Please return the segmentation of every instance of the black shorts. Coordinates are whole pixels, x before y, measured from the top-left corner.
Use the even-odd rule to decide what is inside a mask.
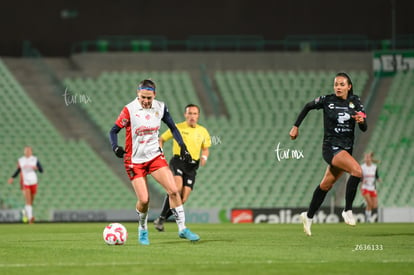
[[[324,160],[330,165],[332,165],[332,160],[336,154],[343,150],[347,151],[350,155],[352,155],[353,147],[345,149],[338,146],[336,146],[328,144],[323,144],[322,153]]]
[[[199,166],[199,161],[195,161],[192,163],[188,163],[184,161],[181,160],[179,156],[174,156],[170,161],[169,165],[175,177],[176,176],[181,176],[183,179],[183,186],[187,186],[193,189],[197,172],[197,170]]]

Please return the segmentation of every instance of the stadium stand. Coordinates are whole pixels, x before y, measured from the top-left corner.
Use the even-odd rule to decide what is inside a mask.
[[[45,170],[44,174],[39,174],[39,187],[34,206],[34,213],[38,221],[49,220],[51,210],[55,209],[62,210],[91,209],[128,209],[136,202],[133,194],[89,146],[83,141],[67,140],[57,131],[40,111],[13,76],[3,62],[0,59],[0,95],[4,108],[0,109],[1,122],[0,127],[1,138],[0,143],[2,148],[8,148],[0,153],[0,163],[2,163],[1,178],[8,179],[16,168],[17,159],[23,154],[24,145],[31,145],[34,150],[34,154],[38,156]],[[17,181],[12,185],[3,185],[0,196],[3,201],[3,208],[23,208],[24,200]]]
[[[411,98],[414,91],[414,70],[406,72],[399,72],[393,77],[392,84],[386,99],[378,121],[375,126],[375,130],[371,139],[368,145],[368,150],[373,151],[375,155],[381,162],[379,165],[380,176],[383,182],[377,184],[379,197],[378,200],[381,205],[401,207],[414,205],[414,200],[411,194],[414,190],[412,183],[414,179],[413,164],[414,147],[413,144],[414,129],[411,122],[414,118],[414,102]]]

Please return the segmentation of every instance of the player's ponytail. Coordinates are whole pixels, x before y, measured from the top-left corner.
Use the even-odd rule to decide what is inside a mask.
[[[348,92],[348,97],[353,95],[353,85],[352,81],[350,77],[347,73],[343,72],[338,72],[336,75],[336,77],[343,77],[347,78],[348,84],[352,85],[351,86],[351,88]]]

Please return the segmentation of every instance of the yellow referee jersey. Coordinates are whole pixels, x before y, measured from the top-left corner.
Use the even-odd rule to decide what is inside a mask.
[[[189,126],[186,121],[176,124],[177,127],[182,136],[183,140],[187,147],[187,149],[194,160],[200,160],[200,155],[201,149],[209,148],[211,145],[211,139],[209,134],[206,128],[198,124],[194,127]],[[168,128],[168,130],[164,132],[161,136],[162,140],[166,141],[173,138],[172,132]],[[174,138],[173,143],[173,155],[180,155],[180,147]]]

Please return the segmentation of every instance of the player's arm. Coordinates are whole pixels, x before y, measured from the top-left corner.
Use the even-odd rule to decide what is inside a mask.
[[[209,154],[209,148],[202,148],[201,152],[200,165],[203,166],[206,164]]]
[[[209,148],[211,145],[211,139],[210,135],[207,130],[208,129],[205,129],[204,136],[204,140],[201,147],[201,152],[200,165],[203,166],[205,165],[209,156]]]
[[[381,178],[379,177],[378,168],[377,168],[375,173],[375,177],[378,182],[381,182]]]
[[[10,178],[9,177],[8,183],[11,184],[13,183],[14,178],[16,178],[19,174],[21,171],[21,169],[19,165],[18,164],[17,168]]]
[[[314,100],[310,102],[307,103],[303,108],[299,114],[289,134],[292,140],[296,139],[298,137],[299,133],[298,129],[310,110],[315,109],[321,108],[322,101],[323,101],[325,97],[319,97]]]
[[[126,153],[123,147],[118,145],[118,136],[117,136],[121,129],[125,127],[129,122],[129,117],[130,119],[128,108],[124,107],[119,116],[113,127],[111,129],[109,133],[109,137],[112,149],[117,157],[122,158],[123,158],[124,154]]]
[[[164,114],[162,118],[162,120],[169,128],[174,138],[177,142],[181,148],[180,157],[184,160],[188,162],[192,162],[192,157],[188,151],[186,146],[182,138],[181,134],[175,124],[171,116],[168,111],[168,109],[165,105],[164,110]]]
[[[44,171],[42,166],[40,162],[39,163],[39,159],[36,164],[36,168],[40,173],[44,173],[42,172]]]
[[[352,116],[358,124],[359,127],[361,131],[365,132],[367,130],[366,113],[363,106],[360,101],[359,97],[358,96],[354,96],[354,98],[356,105],[356,109],[355,115]]]

